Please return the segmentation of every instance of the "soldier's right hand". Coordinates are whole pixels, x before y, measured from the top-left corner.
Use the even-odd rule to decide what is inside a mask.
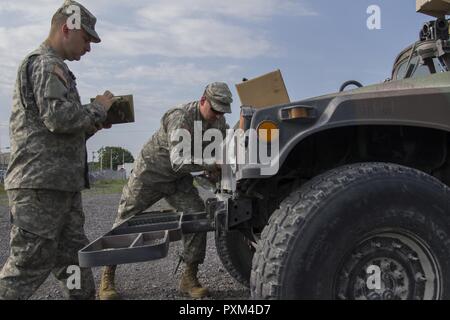
[[[115,96],[109,91],[104,91],[106,92],[102,95],[98,95],[95,99],[95,101],[102,105],[104,107],[105,111],[108,111],[113,103],[114,101],[113,97]]]

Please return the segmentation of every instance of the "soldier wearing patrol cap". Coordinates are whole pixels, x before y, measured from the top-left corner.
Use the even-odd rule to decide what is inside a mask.
[[[171,141],[172,134],[180,129],[188,130],[191,137],[194,137],[194,124],[201,124],[202,133],[209,129],[219,129],[225,138],[227,126],[223,115],[231,112],[232,95],[226,83],[216,82],[208,85],[199,101],[177,106],[164,114],[161,121],[161,127],[143,147],[137,159],[131,176],[123,191],[119,206],[118,213],[114,227],[132,216],[142,212],[162,198],[165,198],[168,203],[180,212],[190,213],[204,211],[205,209],[204,203],[193,184],[192,172],[206,170],[215,172],[218,168],[216,164],[202,165],[187,163],[181,159],[176,147],[179,141]],[[185,264],[179,288],[181,293],[186,294],[193,298],[200,298],[208,295],[208,290],[201,285],[197,277],[198,267],[204,261],[206,245],[206,233],[199,233],[184,236],[183,240],[184,250],[181,258]],[[98,296],[103,300],[119,299],[119,296],[115,288],[114,281],[116,266],[104,267]]]
[[[209,102],[214,110],[220,113],[231,113],[231,107],[230,105],[232,101],[231,94],[227,85],[223,83],[219,82],[214,83],[210,84],[206,87],[204,96]]]
[[[95,29],[96,18],[84,7],[75,1],[65,1],[63,5],[53,16],[49,36],[43,44],[24,59],[18,70],[10,122],[11,157],[5,181],[10,207],[12,227],[11,231],[10,254],[0,273],[0,299],[28,299],[51,273],[59,280],[66,296],[71,299],[95,299],[95,286],[91,270],[81,268],[79,285],[68,286],[68,279],[74,271],[69,266],[78,265],[78,251],[88,243],[84,230],[84,218],[80,191],[88,186],[86,140],[102,127],[114,95],[108,91],[98,97],[90,104],[82,105],[76,86],[75,77],[63,60],[78,60],[91,49],[90,42],[99,43],[100,39]]]

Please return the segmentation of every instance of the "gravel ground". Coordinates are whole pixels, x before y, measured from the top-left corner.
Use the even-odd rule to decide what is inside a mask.
[[[160,260],[136,264],[122,265],[118,267],[116,278],[117,287],[124,299],[140,300],[144,299],[159,300],[179,300],[188,299],[179,294],[177,288],[181,273],[180,269],[175,276],[173,273],[178,262],[178,254],[182,248],[181,242],[171,243],[168,257]],[[199,278],[202,283],[210,289],[211,295],[208,299],[216,300],[239,299],[249,299],[249,290],[236,282],[227,272],[222,265],[217,255],[214,243],[214,233],[209,233],[205,263],[200,267]],[[83,201],[86,218],[85,228],[88,238],[92,240],[109,231],[116,214],[120,194],[101,195],[89,194],[83,194]],[[10,229],[8,207],[0,203],[0,266],[4,265],[9,253],[9,233]],[[54,300],[63,298],[59,290],[59,285],[51,275],[34,295],[32,299]],[[168,208],[167,203],[163,200],[152,206],[156,210]],[[100,268],[93,268],[94,276],[98,287],[100,279]],[[201,192],[202,196],[206,196],[205,192]]]

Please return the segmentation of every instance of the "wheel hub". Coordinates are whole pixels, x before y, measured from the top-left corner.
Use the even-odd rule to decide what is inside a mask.
[[[415,237],[398,233],[383,233],[369,238],[359,243],[344,260],[343,265],[337,276],[335,283],[335,291],[338,299],[373,300],[412,300],[435,299],[440,296],[440,278],[436,261],[423,244]]]

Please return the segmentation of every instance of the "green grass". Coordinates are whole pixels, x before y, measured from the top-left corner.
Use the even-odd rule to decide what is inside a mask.
[[[83,191],[83,194],[111,194],[122,193],[123,186],[126,184],[127,180],[106,180],[102,181],[98,181],[92,184],[91,185],[91,189]]]
[[[82,191],[84,195],[105,194],[121,194],[124,185],[126,184],[127,180],[110,180],[108,181],[99,181],[91,185],[91,189]],[[0,184],[0,205],[4,206],[8,206],[8,199],[3,184]]]
[[[108,181],[99,181],[95,183],[91,184],[91,189],[82,191],[84,195],[105,194],[111,194],[122,193],[123,186],[127,183],[127,180],[110,180]],[[4,186],[0,183],[0,206],[8,206],[8,198]]]

